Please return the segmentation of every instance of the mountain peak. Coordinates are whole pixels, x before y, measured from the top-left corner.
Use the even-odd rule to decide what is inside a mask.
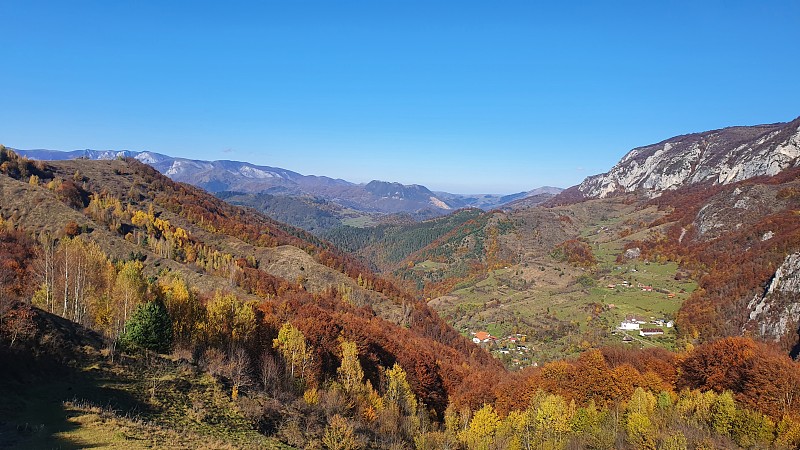
[[[405,199],[417,198],[423,196],[426,198],[434,195],[429,189],[424,186],[414,184],[410,185],[404,185],[398,182],[390,182],[374,180],[365,185],[366,190],[374,195],[381,197]]]

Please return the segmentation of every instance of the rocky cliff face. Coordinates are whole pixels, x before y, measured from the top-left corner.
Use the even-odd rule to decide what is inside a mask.
[[[726,184],[762,175],[774,175],[787,168],[800,165],[800,117],[791,122],[747,127],[735,127],[675,137],[653,145],[633,149],[607,173],[586,178],[577,188],[585,198],[602,198],[617,193],[639,191],[650,197],[658,196],[661,192],[696,183]]]
[[[784,337],[790,331],[795,331],[800,320],[800,251],[787,256],[783,263],[777,270],[764,294],[755,296],[748,304],[749,318],[745,328],[753,331],[765,338],[777,341]]]

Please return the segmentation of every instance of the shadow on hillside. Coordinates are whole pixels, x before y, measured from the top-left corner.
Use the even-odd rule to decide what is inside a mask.
[[[11,351],[6,348],[0,348],[0,448],[31,449],[76,449],[104,447],[115,437],[98,426],[102,416],[111,414],[136,416],[149,413],[149,407],[124,390],[126,381],[105,379],[106,372],[100,368],[104,361],[60,361],[54,357],[35,356],[23,350]],[[84,365],[91,366],[91,370],[77,368]]]

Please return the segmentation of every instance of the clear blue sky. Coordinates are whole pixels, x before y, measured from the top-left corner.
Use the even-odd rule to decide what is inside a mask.
[[[304,0],[236,2],[168,1],[4,1],[0,2],[0,143],[17,148],[147,150],[196,159],[235,159],[360,182],[376,179],[423,184],[438,191],[511,193],[545,185],[569,186],[610,167],[630,149],[680,134],[728,126],[787,121],[800,115],[800,2],[669,1],[538,2],[529,0],[388,1]]]

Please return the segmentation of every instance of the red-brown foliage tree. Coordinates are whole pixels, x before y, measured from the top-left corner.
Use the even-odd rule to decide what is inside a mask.
[[[573,265],[580,267],[590,267],[595,265],[597,261],[593,254],[591,247],[588,243],[575,239],[570,239],[556,246],[551,254],[558,259],[564,260]]]
[[[800,409],[800,366],[785,355],[764,344],[743,337],[729,337],[698,346],[679,364],[680,374],[677,380],[677,388],[682,388],[706,390],[710,389],[720,392],[730,390],[737,398],[748,406],[776,417],[789,413],[797,414]]]

